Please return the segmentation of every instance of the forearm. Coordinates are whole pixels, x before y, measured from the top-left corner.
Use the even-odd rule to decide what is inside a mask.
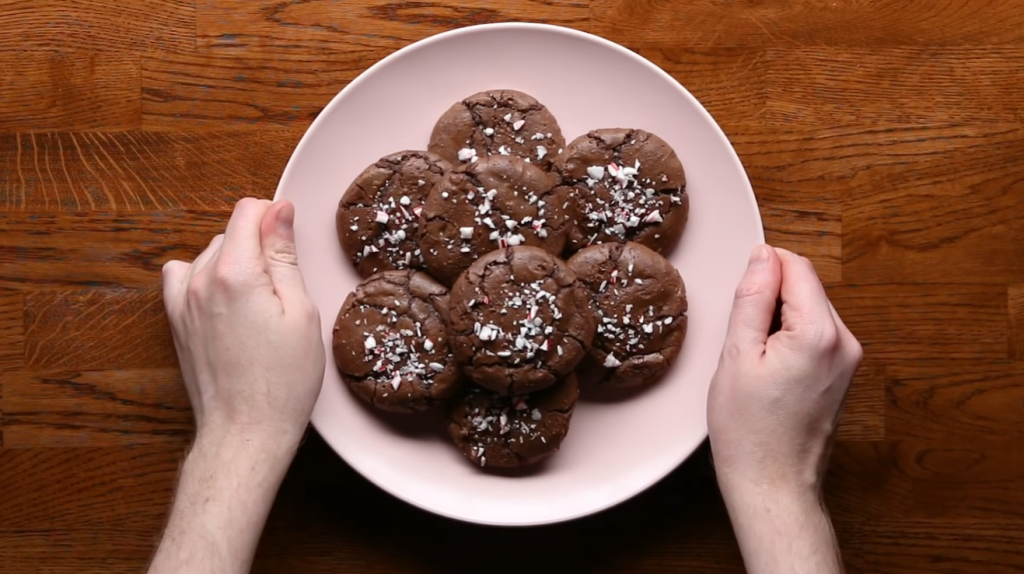
[[[812,492],[794,493],[761,485],[722,485],[722,491],[748,574],[841,574],[843,570],[842,561],[832,525],[825,508],[818,495]]]
[[[249,571],[263,527],[281,482],[294,455],[295,441],[241,432],[227,433],[211,433],[198,437],[183,466],[175,501],[163,539],[149,570],[150,574],[195,573],[243,573]]]

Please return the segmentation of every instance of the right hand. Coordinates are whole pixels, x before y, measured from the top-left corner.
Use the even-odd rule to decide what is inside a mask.
[[[723,490],[746,485],[786,492],[794,489],[802,494],[819,493],[834,434],[848,388],[862,357],[862,348],[832,307],[810,261],[788,251],[764,245],[756,247],[735,295],[728,331],[718,367],[711,384],[707,412],[710,438],[716,472]],[[781,298],[781,330],[769,336],[776,303]]]

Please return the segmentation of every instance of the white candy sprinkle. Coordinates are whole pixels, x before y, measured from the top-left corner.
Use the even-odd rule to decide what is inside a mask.
[[[647,215],[644,219],[645,223],[651,223],[664,222],[659,210],[654,210]]]
[[[510,235],[506,240],[509,246],[517,246],[521,244],[525,240],[524,236],[517,234],[513,235]]]
[[[502,118],[507,122],[512,122],[512,115],[513,114],[509,113]]]
[[[671,324],[673,321],[673,317],[668,317],[663,320],[663,322],[666,326],[667,325]]]
[[[649,323],[643,325],[643,328],[644,332],[649,334],[653,333],[653,324]]]
[[[460,235],[462,239],[470,239],[473,237],[474,227],[460,227]]]
[[[406,206],[410,205],[411,201],[410,200],[407,196],[402,196],[399,201],[400,205]]]
[[[395,233],[395,237],[399,240],[405,240],[407,236],[405,231],[401,229],[400,229]]]
[[[434,362],[430,362],[428,366],[433,370],[439,372],[444,370],[444,366],[442,364]]]
[[[417,185],[420,186],[422,186],[426,184],[426,183],[424,180],[420,179],[417,181]]]
[[[368,336],[364,343],[365,350],[369,351],[376,348],[376,339],[372,336]]]
[[[354,225],[350,226],[350,228],[353,232],[358,231],[358,225]]]
[[[445,191],[444,190],[441,194],[442,198],[446,199],[449,197],[449,193]]]
[[[515,229],[518,225],[515,221],[510,219],[505,221],[505,224],[508,229],[511,230]]]
[[[563,355],[563,351],[561,346],[556,346],[556,350],[559,356],[561,356]]]
[[[459,150],[457,156],[459,160],[464,162],[472,159],[476,157],[477,153],[475,149],[471,148],[464,148]]]
[[[544,146],[537,146],[537,152],[538,160],[542,160],[547,154],[547,148]]]
[[[425,351],[429,352],[433,350],[434,348],[434,344],[431,339],[427,338],[424,342],[423,347]]]
[[[479,333],[479,338],[484,341],[492,340],[492,329],[488,326],[483,326]]]
[[[490,127],[488,127],[483,130],[485,136],[489,136],[487,137],[493,136],[495,130]]]
[[[607,368],[615,368],[621,366],[621,362],[615,358],[613,354],[608,354],[603,364]]]
[[[536,421],[540,421],[542,419],[542,415],[539,410],[535,408],[531,412],[531,416],[532,420]]]
[[[525,120],[521,119],[516,121],[513,124],[513,129],[516,131],[520,130],[523,126],[525,124]]]
[[[640,278],[636,278],[635,280],[634,278],[634,283],[638,285],[642,285],[643,283],[643,282]]]
[[[493,221],[490,217],[487,217],[483,218],[482,222],[490,228],[495,230],[495,225]]]
[[[384,224],[388,223],[389,219],[389,215],[383,211],[377,211],[375,220],[379,223]]]

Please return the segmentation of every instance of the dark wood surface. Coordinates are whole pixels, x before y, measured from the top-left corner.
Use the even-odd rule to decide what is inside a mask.
[[[329,97],[379,58],[417,39],[467,24],[521,20],[551,22],[603,35],[643,54],[680,80],[713,114],[735,145],[755,187],[770,242],[809,255],[867,356],[850,393],[830,472],[827,497],[850,572],[1008,573],[1024,571],[1024,104],[1024,6],[1016,0],[736,0],[486,0],[478,2],[175,0],[0,0],[0,572],[133,572],[143,569],[160,532],[192,424],[160,300],[159,269],[168,258],[193,258],[222,227],[234,201],[247,195],[270,197],[292,148]],[[705,449],[654,488],[612,511],[567,525],[510,531],[454,523],[408,508],[361,479],[311,432],[296,461],[266,527],[255,572],[447,573],[456,572],[738,572],[743,570]]]

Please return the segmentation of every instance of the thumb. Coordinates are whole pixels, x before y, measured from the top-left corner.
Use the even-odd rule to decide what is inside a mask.
[[[295,243],[294,222],[295,212],[294,205],[285,199],[274,204],[266,213],[261,223],[260,233],[262,252],[267,264],[268,272],[275,292],[285,309],[302,297],[306,297],[304,283],[298,265],[298,259]]]
[[[751,254],[747,269],[737,288],[732,308],[726,340],[727,347],[744,354],[756,351],[757,355],[763,354],[780,292],[782,277],[781,262],[778,255],[773,248],[767,245],[760,245],[755,248]]]

